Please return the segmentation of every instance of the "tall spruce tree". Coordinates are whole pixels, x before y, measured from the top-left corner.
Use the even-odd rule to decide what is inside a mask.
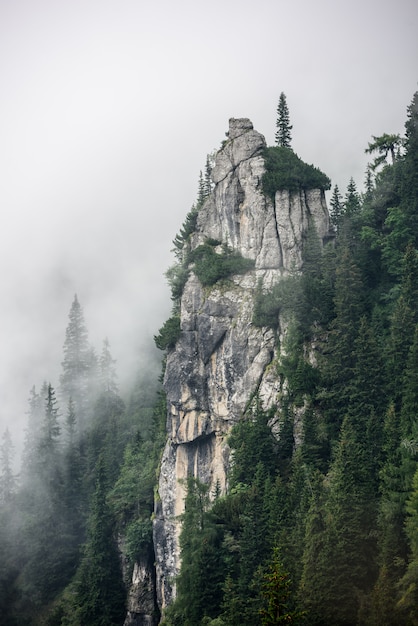
[[[334,303],[335,307],[335,317],[331,322],[329,335],[321,361],[324,388],[321,394],[321,401],[329,429],[331,441],[338,437],[340,427],[350,400],[351,390],[351,382],[355,361],[353,348],[358,334],[360,319],[365,310],[364,291],[361,273],[353,255],[348,246],[340,249],[336,271]]]
[[[222,597],[222,584],[225,572],[222,560],[220,527],[216,525],[209,511],[209,498],[208,487],[198,480],[191,477],[187,480],[187,491],[185,501],[185,508],[182,518],[182,528],[180,536],[180,544],[182,556],[181,570],[177,580],[177,599],[168,614],[175,624],[199,624],[205,616],[212,618],[219,614]]]
[[[3,434],[0,449],[0,504],[9,504],[13,499],[15,495],[17,486],[17,480],[13,470],[13,465],[14,447],[9,429],[7,427]]]
[[[75,409],[81,429],[84,427],[87,417],[89,402],[89,397],[90,380],[94,364],[94,358],[88,340],[88,334],[84,319],[83,311],[78,299],[77,295],[75,295],[69,314],[69,322],[67,326],[64,345],[64,359],[62,363],[62,373],[60,380],[61,393],[66,404],[71,397],[74,403]]]
[[[109,340],[106,337],[103,342],[103,346],[101,355],[99,359],[99,375],[101,392],[109,395],[118,394],[119,391],[117,381],[116,364],[116,360],[112,357]]]
[[[107,483],[103,458],[99,457],[97,465],[96,488],[93,497],[91,511],[88,522],[87,541],[85,545],[83,557],[77,573],[74,597],[74,605],[69,607],[70,611],[64,623],[73,626],[84,624],[91,626],[112,626],[122,623],[125,612],[125,591],[123,583],[118,551],[114,534],[114,526],[109,506],[106,499]]]
[[[31,387],[28,403],[29,407],[27,413],[27,425],[25,431],[25,435],[24,446],[22,456],[21,475],[23,479],[30,478],[34,465],[37,460],[38,448],[41,435],[41,428],[44,416],[44,400],[47,390],[47,384],[45,381],[40,393],[37,392],[35,386]]]
[[[275,137],[276,141],[276,145],[280,147],[291,148],[291,142],[292,138],[291,134],[292,126],[290,123],[289,111],[285,94],[281,92],[277,108],[277,114],[276,125],[277,129]]]
[[[352,218],[358,215],[360,211],[361,207],[361,200],[354,179],[351,177],[348,184],[344,200],[344,216],[348,218]]]
[[[322,559],[316,575],[322,580],[323,597],[318,599],[324,624],[336,626],[348,626],[357,623],[362,593],[371,590],[376,574],[375,490],[369,479],[367,445],[361,425],[352,416],[347,415],[341,427],[341,433],[329,474],[329,490],[325,507],[325,526],[322,549],[327,556],[326,560]]]
[[[205,166],[204,183],[204,188],[205,198],[207,198],[210,194],[211,193],[213,184],[212,183],[211,173],[212,171],[211,159],[210,155],[207,155]]]
[[[278,624],[293,624],[300,623],[303,613],[292,610],[292,581],[281,560],[279,551],[276,546],[273,550],[273,554],[263,575],[261,583],[261,595],[264,600],[264,606],[260,609],[262,626],[274,626]]]
[[[331,222],[337,231],[338,231],[342,221],[344,211],[343,198],[339,190],[338,185],[335,185],[333,189],[332,196],[330,200],[330,208],[331,206],[330,216]]]
[[[397,582],[404,573],[407,556],[407,543],[404,531],[404,511],[405,501],[402,495],[403,489],[403,482],[401,470],[400,425],[393,401],[387,409],[384,422],[382,450],[385,460],[380,473],[380,489],[381,495],[378,507],[378,561],[379,569],[378,576],[371,595],[371,603],[369,621],[374,626],[399,626],[402,622],[396,608],[397,588]]]

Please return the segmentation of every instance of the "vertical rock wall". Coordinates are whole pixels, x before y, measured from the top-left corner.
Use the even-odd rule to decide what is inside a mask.
[[[255,261],[255,269],[247,274],[233,277],[228,285],[203,288],[192,271],[184,290],[181,303],[181,335],[174,349],[168,354],[164,385],[168,400],[167,441],[161,464],[158,498],[155,505],[154,538],[158,603],[162,609],[175,597],[175,578],[179,564],[178,536],[179,532],[178,516],[182,513],[185,493],[183,480],[191,475],[210,485],[211,491],[217,481],[224,490],[227,482],[229,454],[226,436],[232,426],[242,415],[252,393],[258,388],[267,407],[275,402],[279,389],[277,380],[267,367],[277,355],[273,330],[257,328],[252,325],[254,290],[260,277],[267,288],[289,272],[301,269],[303,243],[310,219],[314,222],[319,235],[324,241],[329,235],[329,218],[323,191],[277,192],[274,203],[262,193],[261,182],[264,166],[262,151],[265,146],[264,137],[254,129],[249,119],[231,119],[227,141],[218,153],[212,174],[214,190],[199,212],[196,231],[192,236],[192,249],[210,238],[222,241]]]

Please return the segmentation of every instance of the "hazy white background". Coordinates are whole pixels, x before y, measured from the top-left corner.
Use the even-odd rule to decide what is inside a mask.
[[[257,0],[81,0],[0,0],[0,262],[1,284],[0,333],[0,436],[8,424],[17,441],[23,434],[29,388],[47,379],[57,386],[69,309],[76,291],[84,310],[91,341],[99,352],[105,335],[109,338],[114,357],[118,360],[121,383],[146,362],[146,345],[170,313],[171,303],[164,273],[172,261],[172,241],[196,197],[198,177],[208,153],[221,145],[230,117],[249,117],[271,145],[274,141],[277,102],[281,91],[286,92],[293,128],[293,147],[301,158],[321,168],[343,192],[351,175],[361,190],[367,159],[363,152],[372,134],[403,133],[407,107],[418,87],[417,0]]]

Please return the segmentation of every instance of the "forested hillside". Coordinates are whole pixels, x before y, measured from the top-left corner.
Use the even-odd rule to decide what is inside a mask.
[[[56,389],[45,381],[38,392],[34,386],[30,391],[24,447],[20,473],[16,475],[13,462],[14,447],[8,430],[4,433],[1,446],[0,539],[0,621],[3,626],[27,624],[122,624],[126,614],[126,595],[134,562],[139,551],[152,551],[151,520],[156,469],[165,432],[165,403],[161,395],[156,354],[150,355],[147,370],[138,374],[135,388],[125,402],[119,394],[116,365],[106,338],[98,357],[89,342],[82,306],[75,295],[70,311],[65,336],[61,374]]]
[[[304,246],[303,272],[284,278],[270,290],[258,288],[253,325],[276,327],[286,319],[287,331],[280,358],[274,364],[277,378],[286,381],[277,405],[266,411],[257,392],[250,400],[246,416],[233,428],[228,441],[234,453],[227,494],[211,493],[199,480],[189,479],[180,543],[182,564],[177,584],[177,598],[166,614],[165,624],[206,624],[234,626],[287,623],[335,626],[363,624],[385,626],[418,623],[418,473],[417,468],[418,344],[418,93],[407,110],[404,138],[388,134],[373,137],[367,149],[373,159],[367,171],[364,192],[359,192],[351,179],[344,196],[335,185],[331,200],[331,217],[336,233],[335,240],[322,248],[312,227]],[[304,182],[305,168],[299,168],[289,146],[280,144],[266,153],[265,193],[290,183]]]
[[[195,478],[188,479],[180,539],[181,569],[176,583],[177,597],[161,618],[165,626],[266,626],[283,623],[313,626],[414,626],[418,619],[418,91],[407,109],[404,137],[388,134],[373,136],[366,151],[372,156],[362,192],[351,179],[344,194],[333,186],[329,210],[336,235],[324,246],[312,227],[303,245],[303,272],[295,272],[267,290],[261,283],[255,291],[253,326],[272,330],[281,356],[270,365],[270,374],[281,381],[281,394],[274,406],[267,409],[256,389],[246,411],[227,437],[233,457],[226,490],[213,489]],[[98,358],[90,344],[81,306],[76,296],[71,306],[65,339],[61,374],[56,389],[48,382],[30,392],[25,448],[19,476],[13,470],[13,443],[7,430],[1,443],[0,524],[0,621],[2,625],[97,626],[123,625],[126,613],[126,599],[135,562],[153,563],[152,522],[159,464],[166,436],[166,402],[158,380],[142,374],[129,398],[120,398],[115,365],[107,339]],[[252,272],[253,264],[226,245],[210,240],[190,253],[187,246],[196,226],[196,214],[211,192],[209,172],[201,181],[199,197],[174,242],[178,264],[167,273],[173,291],[173,315],[155,337],[157,346],[170,354],[180,335],[179,301],[191,270],[206,289],[236,273]],[[291,148],[285,100],[281,99],[282,127],[278,129],[277,146],[264,151],[266,170],[262,183],[265,195],[292,185],[328,187],[327,176],[300,161]],[[152,622],[160,620],[154,592],[151,588]],[[278,320],[287,327],[283,346]]]

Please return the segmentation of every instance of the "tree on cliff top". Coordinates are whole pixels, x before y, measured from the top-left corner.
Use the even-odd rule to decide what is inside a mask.
[[[277,109],[277,116],[276,125],[277,129],[275,137],[277,146],[289,148],[291,147],[291,142],[292,138],[291,134],[292,126],[290,123],[289,111],[285,94],[281,92]]]

